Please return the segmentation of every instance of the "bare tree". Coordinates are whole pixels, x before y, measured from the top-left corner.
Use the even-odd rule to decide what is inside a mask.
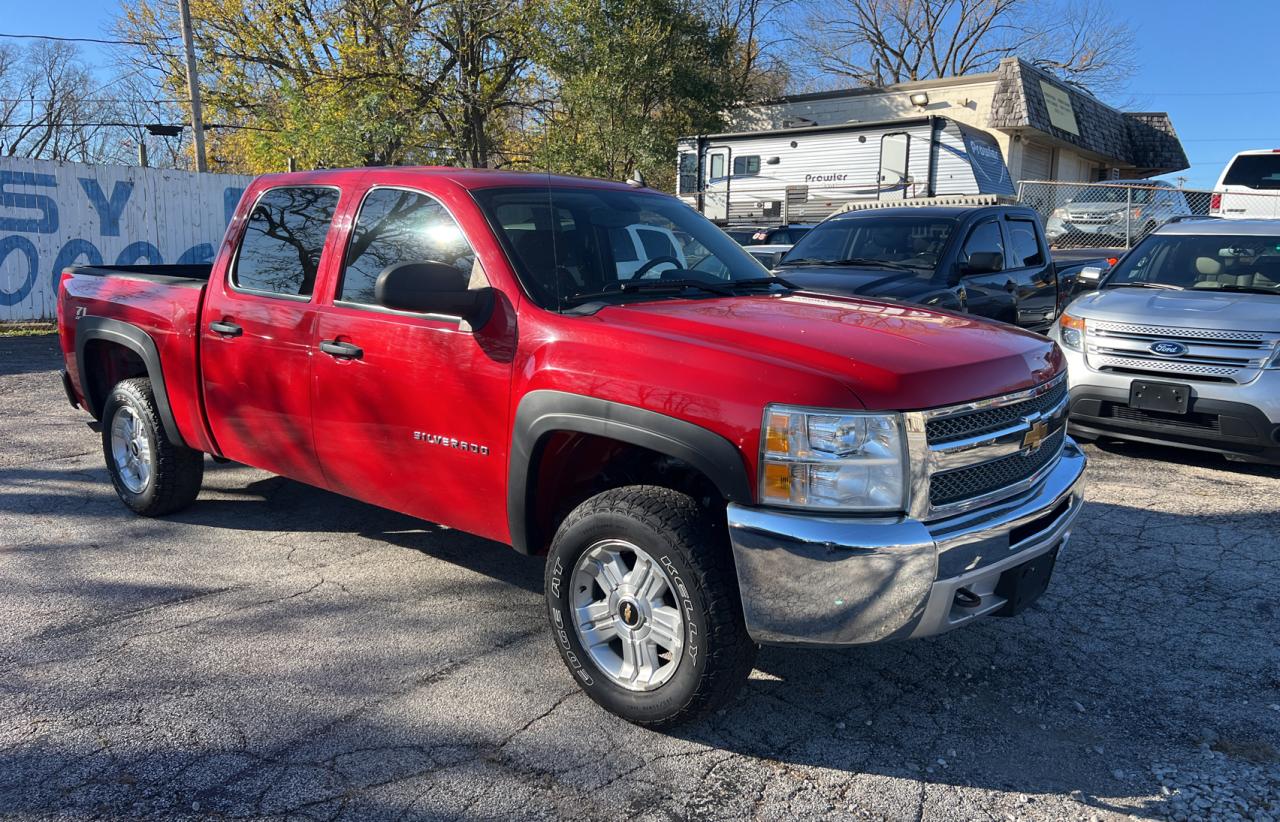
[[[41,41],[24,48],[8,45],[0,46],[0,155],[44,159],[90,162],[98,160],[103,152],[112,111],[109,103],[94,97],[98,92],[91,74],[80,60],[78,50],[70,43]]]
[[[730,73],[730,81],[743,101],[756,100],[781,94],[785,89],[789,76],[787,65],[781,54],[785,41],[785,33],[779,25],[789,7],[795,5],[795,0],[701,0],[704,12],[710,22],[734,38],[737,44],[725,69]]]
[[[1100,91],[1115,91],[1131,68],[1132,32],[1101,0],[805,0],[806,10],[792,24],[797,57],[815,74],[850,79],[860,85],[875,86],[992,70],[1003,57],[1018,55],[1076,84]]]

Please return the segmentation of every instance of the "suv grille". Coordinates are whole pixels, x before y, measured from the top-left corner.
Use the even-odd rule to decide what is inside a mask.
[[[1064,443],[1064,430],[1060,429],[1042,442],[1041,447],[1031,454],[1016,453],[996,460],[936,474],[931,478],[929,495],[931,507],[939,507],[986,494],[1028,479],[1046,466],[1057,457]]]
[[[993,407],[959,415],[932,419],[926,425],[926,438],[930,445],[952,442],[995,431],[1005,428],[1023,418],[1037,412],[1044,413],[1056,407],[1066,395],[1068,390],[1067,383],[1063,381],[1049,391],[1039,396],[1009,405]]]
[[[1100,370],[1145,375],[1167,375],[1185,379],[1245,384],[1256,378],[1280,341],[1280,335],[1259,332],[1195,328],[1186,328],[1087,320],[1087,360],[1091,367]],[[1158,356],[1149,348],[1155,342],[1176,342],[1186,347],[1184,353],[1176,356]]]

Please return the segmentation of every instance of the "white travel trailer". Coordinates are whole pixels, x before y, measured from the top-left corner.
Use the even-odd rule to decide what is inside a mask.
[[[939,115],[890,121],[790,128],[770,131],[717,134],[680,138],[678,145],[678,196],[713,221],[723,223],[763,220],[787,222],[818,221],[851,204],[873,201],[902,202],[953,195],[992,195],[1013,197],[1016,192],[998,144],[991,135]]]

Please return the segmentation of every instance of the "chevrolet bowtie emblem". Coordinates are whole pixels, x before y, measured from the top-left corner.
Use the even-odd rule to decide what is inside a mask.
[[[1022,443],[1022,450],[1029,454],[1038,450],[1042,443],[1048,436],[1048,427],[1044,421],[1036,421],[1024,435]]]

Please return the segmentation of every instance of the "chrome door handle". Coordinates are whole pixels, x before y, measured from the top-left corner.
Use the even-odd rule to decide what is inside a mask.
[[[362,357],[363,353],[363,349],[349,342],[339,342],[335,340],[322,340],[319,345],[319,349],[325,353],[340,359],[358,359]]]
[[[234,337],[242,335],[243,331],[242,327],[233,323],[222,321],[215,321],[210,323],[209,329],[216,333],[227,336]]]

